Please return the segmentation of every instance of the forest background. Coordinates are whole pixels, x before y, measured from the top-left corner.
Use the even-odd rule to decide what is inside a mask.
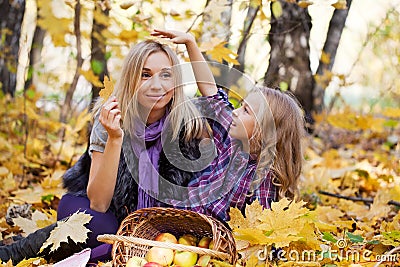
[[[242,1],[228,0],[187,1],[183,0],[167,1],[67,0],[0,0],[0,85],[1,89],[0,146],[0,229],[4,240],[15,234],[26,234],[55,221],[57,203],[64,191],[61,185],[61,176],[87,148],[91,104],[102,88],[105,74],[117,81],[123,58],[131,45],[148,37],[153,28],[167,28],[188,31],[194,34],[208,61],[225,65],[246,75],[223,82],[240,95],[229,95],[233,103],[246,94],[248,80],[292,91],[304,107],[310,133],[306,140],[305,163],[301,186],[302,203],[279,202],[271,211],[268,227],[257,205],[249,208],[246,219],[234,214],[231,224],[237,239],[247,242],[241,251],[244,262],[252,266],[266,263],[250,252],[273,244],[287,251],[315,250],[322,255],[325,247],[345,251],[371,252],[369,259],[356,259],[337,254],[317,261],[320,266],[376,266],[381,263],[394,265],[399,258],[380,257],[386,253],[396,256],[400,243],[400,144],[400,79],[400,50],[399,1],[345,0],[277,0],[273,1],[259,0]],[[266,262],[271,265],[290,266],[298,260]],[[174,45],[183,62],[188,60],[183,47]],[[227,76],[222,68],[213,70],[217,80]],[[187,94],[194,95],[197,89],[187,86]]]

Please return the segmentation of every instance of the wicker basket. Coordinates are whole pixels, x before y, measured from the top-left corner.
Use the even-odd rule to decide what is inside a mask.
[[[211,217],[191,211],[171,208],[160,208],[157,207],[138,210],[127,216],[123,221],[116,235],[99,235],[97,240],[108,243],[113,243],[112,255],[113,261],[113,266],[125,266],[128,259],[134,256],[144,257],[149,249],[153,246],[169,248],[184,251],[189,251],[194,252],[200,255],[204,254],[209,255],[213,258],[226,261],[233,265],[236,263],[237,257],[235,242],[230,230],[217,220]],[[214,242],[214,247],[212,250],[198,247],[155,241],[154,238],[162,232],[168,232],[178,237],[184,234],[191,234],[199,238],[206,236],[211,237]]]

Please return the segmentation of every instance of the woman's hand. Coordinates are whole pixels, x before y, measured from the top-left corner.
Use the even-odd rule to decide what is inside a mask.
[[[115,96],[111,96],[105,103],[102,108],[100,114],[99,120],[107,132],[110,139],[117,139],[123,137],[123,131],[120,124],[121,116],[121,112],[118,106],[118,102]]]
[[[189,33],[179,31],[169,30],[164,30],[154,29],[154,31],[150,34],[153,36],[164,38],[168,38],[169,39],[176,44],[184,44],[186,45],[192,43],[196,43],[193,35]]]

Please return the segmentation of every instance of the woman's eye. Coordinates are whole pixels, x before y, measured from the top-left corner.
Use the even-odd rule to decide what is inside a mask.
[[[151,77],[150,73],[144,72],[142,74],[142,78],[148,79],[146,78],[151,78]]]
[[[161,74],[160,72],[160,77],[163,79],[170,79],[172,77],[172,73],[168,72],[162,72]]]

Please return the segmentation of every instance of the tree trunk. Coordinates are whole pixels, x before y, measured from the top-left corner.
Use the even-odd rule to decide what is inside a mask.
[[[260,8],[260,6],[256,6],[256,7],[249,5],[247,13],[243,26],[242,30],[243,34],[239,45],[237,53],[238,57],[237,59],[239,63],[239,65],[235,65],[234,68],[242,72],[244,72],[245,64],[245,57],[247,45],[247,42],[250,37],[250,32],[255,19]]]
[[[16,88],[18,59],[19,55],[19,43],[21,32],[21,28],[25,10],[25,0],[0,0],[0,35],[1,39],[0,46],[0,86],[4,94],[9,94],[14,97]]]
[[[74,92],[75,92],[79,77],[80,76],[79,71],[82,67],[83,61],[81,49],[81,45],[80,22],[80,13],[81,9],[80,0],[77,0],[75,7],[74,28],[74,32],[76,40],[77,54],[77,58],[76,60],[77,64],[73,80],[66,94],[63,107],[60,114],[60,122],[66,123],[69,112],[70,114],[72,104],[72,100]]]
[[[93,16],[93,25],[91,35],[91,52],[92,50],[91,59],[91,63],[92,69],[95,74],[99,76],[99,80],[104,83],[104,75],[108,74],[107,66],[106,51],[106,40],[102,33],[106,26],[98,21],[97,16]],[[99,96],[99,92],[102,88],[92,85],[92,96],[91,103],[90,107],[92,107],[96,98]],[[96,3],[94,12],[102,12],[104,16],[109,16],[109,9],[105,8],[103,11],[100,4]]]
[[[46,31],[43,29],[38,25],[36,25],[29,55],[29,63],[28,76],[24,86],[25,90],[32,86],[36,66],[38,66],[40,62],[41,58],[41,53],[43,46],[43,42],[45,35]],[[39,8],[37,8],[37,22],[40,18],[39,11]]]
[[[232,10],[233,0],[207,0],[205,6],[203,13],[203,17],[201,25],[201,29],[202,34],[199,39],[199,43],[205,43],[209,42],[213,38],[218,38],[219,40],[227,42],[226,47],[231,35],[231,28]],[[229,68],[224,61],[222,65],[214,62],[213,67],[214,71],[214,75],[217,85],[221,87],[229,87]],[[203,55],[207,60],[212,61],[206,54]]]
[[[327,35],[322,52],[329,57],[329,61],[325,61],[320,60],[316,74],[316,75],[323,76],[327,71],[331,71],[334,63],[337,50],[346,21],[351,4],[353,0],[347,0],[347,9],[335,9],[331,20],[329,26]],[[330,84],[330,79],[323,84],[319,83],[315,83],[314,92],[313,91],[314,99],[314,111],[319,113],[323,110],[324,104],[323,102],[324,98],[324,94],[326,87]]]
[[[310,63],[310,49],[309,44],[310,30],[312,26],[310,17],[307,10],[298,6],[297,4],[279,0],[279,2],[282,6],[282,15],[278,17],[272,16],[271,21],[271,29],[268,35],[271,48],[269,65],[264,78],[264,85],[271,87],[276,87],[286,83],[288,88],[298,99],[306,113],[306,119],[311,123],[311,112],[313,109],[313,95],[312,91],[314,87],[314,81],[311,70]]]

